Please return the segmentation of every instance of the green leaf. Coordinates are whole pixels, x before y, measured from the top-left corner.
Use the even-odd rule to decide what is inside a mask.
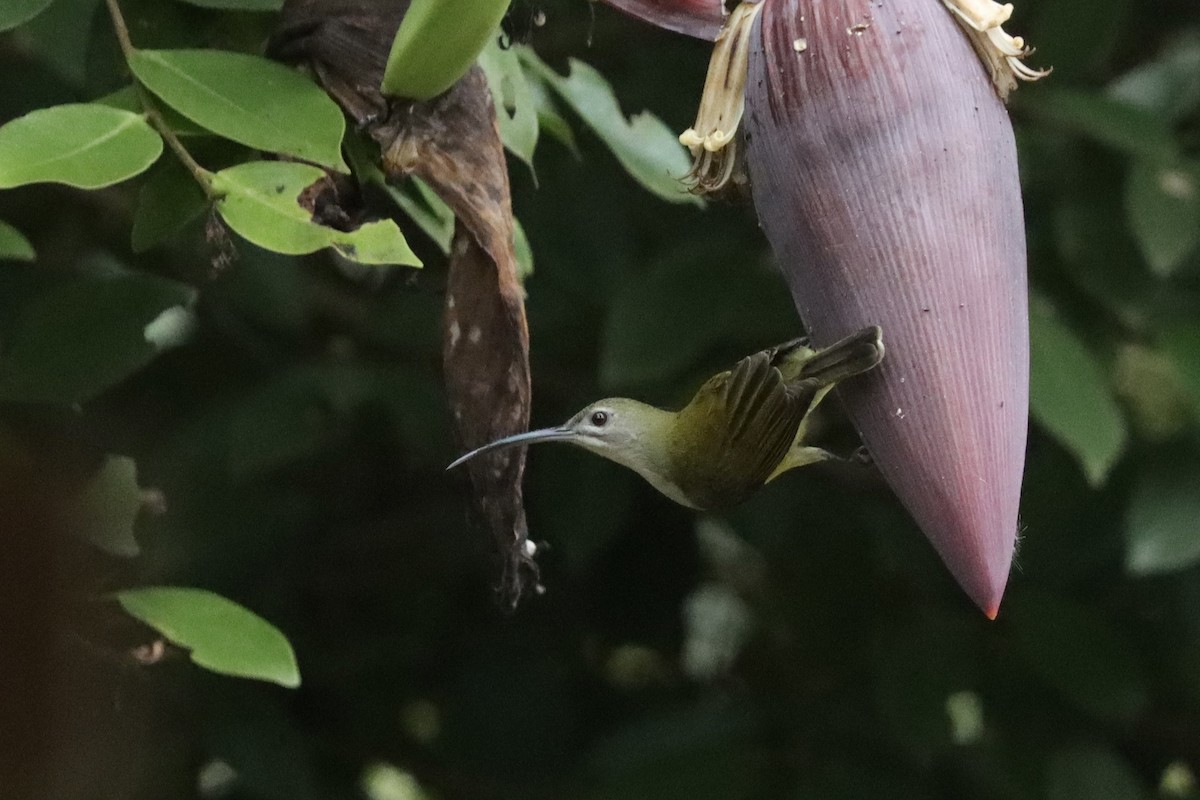
[[[97,10],[102,0],[54,0],[45,11],[22,26],[18,34],[27,44],[30,51],[65,80],[76,86],[83,86],[89,77],[88,55],[92,50],[89,45],[96,26]],[[3,0],[1,6],[9,0]]]
[[[189,4],[205,8],[239,11],[264,12],[277,11],[282,8],[284,0],[180,0]]]
[[[562,77],[538,58],[530,48],[522,46],[516,49],[523,65],[555,91],[593,130],[609,148],[628,173],[648,190],[670,202],[701,204],[700,200],[685,189],[680,179],[690,170],[690,157],[676,135],[657,117],[645,112],[626,119],[609,84],[595,69],[575,59],[570,60],[570,75]]]
[[[1097,93],[1059,87],[1038,87],[1023,93],[1016,105],[1020,108],[1111,148],[1133,155],[1157,161],[1171,161],[1179,156],[1179,148],[1170,125],[1159,115],[1117,99]]]
[[[516,260],[516,271],[518,280],[523,282],[534,273],[534,258],[531,246],[524,229],[519,220],[514,217],[513,221],[514,227],[514,248]]]
[[[335,236],[330,246],[342,256],[358,263],[372,265],[405,265],[417,267],[421,266],[421,262],[411,250],[399,228],[393,220],[387,219],[369,222],[350,232],[334,231]]]
[[[1127,637],[1126,631],[1100,609],[1046,591],[1027,588],[1007,599],[1003,620],[1012,636],[1015,648],[1023,657],[1033,675],[1060,694],[1069,703],[1100,720],[1119,722],[1132,720],[1142,713],[1151,698],[1146,670],[1136,649]]]
[[[0,357],[0,400],[12,402],[72,404],[86,402],[152,361],[163,348],[164,342],[147,334],[156,332],[151,326],[171,309],[190,304],[195,295],[194,289],[173,281],[144,274],[128,274],[98,279],[72,281],[52,287],[22,305],[8,329],[4,349]]]
[[[149,587],[118,592],[115,597],[127,613],[159,632],[172,643],[191,651],[191,660],[199,666],[219,674],[269,681],[290,689],[300,686],[300,675],[294,651],[284,634],[268,622],[242,606],[207,590],[176,587]]]
[[[158,97],[191,120],[221,136],[264,151],[283,154],[343,172],[348,171],[340,152],[345,117],[335,103],[315,84],[294,70],[257,56],[214,50],[137,50],[130,59],[130,66],[137,78]]]
[[[1141,161],[1134,164],[1126,184],[1126,206],[1131,228],[1150,267],[1160,276],[1170,276],[1200,244],[1200,169],[1179,165],[1162,165],[1152,162]]]
[[[1032,297],[1031,302],[1031,413],[1038,423],[1076,457],[1092,486],[1101,485],[1124,449],[1128,435],[1125,421],[1109,389],[1107,379],[1096,357],[1058,316],[1055,310],[1044,298]]]
[[[0,8],[0,32],[14,28],[37,16],[51,4],[54,0],[6,0]]]
[[[32,261],[36,260],[36,253],[31,243],[14,227],[0,219],[0,260]]]
[[[1116,395],[1122,402],[1133,430],[1142,440],[1154,443],[1166,442],[1185,432],[1195,422],[1197,405],[1184,383],[1181,374],[1173,359],[1159,351],[1139,344],[1125,343],[1118,348],[1112,363],[1112,382]]]
[[[277,252],[292,255],[308,254],[327,247],[335,247],[343,256],[362,263],[420,266],[420,261],[411,251],[394,221],[384,220],[365,224],[354,231],[346,232],[312,222],[312,213],[298,204],[301,193],[325,176],[320,168],[303,164],[284,162],[251,162],[223,170],[214,176],[213,187],[224,196],[217,203],[217,210],[234,231],[256,245]]]
[[[1166,324],[1160,334],[1160,346],[1172,358],[1182,380],[1196,404],[1200,404],[1200,324],[1192,320]]]
[[[454,231],[455,217],[451,209],[419,178],[411,177],[404,187],[397,187],[391,184],[385,184],[388,193],[396,203],[409,217],[439,248],[442,252],[448,254]]]
[[[393,41],[381,87],[385,95],[426,101],[444,92],[466,73],[491,38],[498,35],[500,23],[509,6],[509,0],[413,0],[406,13]]]
[[[55,182],[86,189],[100,188],[123,181],[146,170],[161,154],[163,145],[160,137],[140,115],[98,104],[71,104],[33,111],[0,127],[0,188],[10,188],[28,183]]]
[[[1184,463],[1172,463],[1150,468],[1138,477],[1130,503],[1126,531],[1126,566],[1130,574],[1141,576],[1178,571],[1200,563],[1200,461],[1194,458]]]
[[[1181,120],[1200,106],[1200,32],[1193,30],[1185,33],[1165,48],[1162,54],[1152,61],[1140,64],[1111,83],[1108,88],[1108,94],[1115,99],[1160,115],[1172,121]]]
[[[1116,753],[1105,747],[1089,745],[1079,745],[1058,752],[1050,760],[1046,768],[1046,800],[1149,800],[1152,794],[1144,787],[1132,767]]]
[[[479,63],[487,78],[494,101],[500,134],[506,148],[531,168],[539,131],[539,117],[534,97],[519,58],[513,48],[501,49],[498,39],[494,38],[479,56]]]
[[[104,551],[116,556],[130,558],[139,556],[139,548],[134,535],[134,525],[143,505],[142,492],[137,480],[137,467],[133,459],[123,456],[109,455],[99,470],[81,489],[77,495],[63,500],[61,506],[64,523],[69,530]]]
[[[539,132],[544,132],[561,143],[577,158],[581,157],[573,129],[560,112],[550,92],[543,81],[539,79],[530,80],[528,75],[525,83],[528,87],[537,112]]]
[[[208,201],[200,187],[190,173],[174,158],[162,162],[152,170],[139,192],[138,203],[133,219],[131,240],[133,252],[143,253],[176,234],[190,222],[204,214],[208,207]]]

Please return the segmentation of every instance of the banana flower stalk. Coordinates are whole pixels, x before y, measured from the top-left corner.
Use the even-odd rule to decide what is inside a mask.
[[[719,0],[607,0],[637,17],[692,36],[717,40],[697,120],[680,138],[696,157],[689,179],[698,192],[718,192],[745,166],[757,212],[815,346],[824,347],[865,326],[880,325],[888,340],[888,357],[878,369],[838,391],[883,476],[926,534],[964,590],[991,618],[997,616],[1016,542],[1028,414],[1028,322],[1024,225],[1013,132],[1003,102],[1018,82],[1043,76],[1022,61],[1030,51],[1022,40],[1003,31],[1013,7],[985,0],[763,0],[744,3],[727,16]]]

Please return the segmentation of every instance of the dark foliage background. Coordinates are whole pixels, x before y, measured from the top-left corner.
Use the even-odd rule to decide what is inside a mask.
[[[40,262],[0,266],[0,357],[33,324],[53,375],[87,374],[110,345],[94,328],[67,330],[38,298],[67,279],[131,268],[195,285],[199,325],[191,340],[77,409],[11,402],[0,405],[0,463],[11,500],[30,473],[71,485],[107,452],[133,456],[141,485],[162,491],[167,513],[141,515],[136,560],[104,556],[58,526],[0,514],[5,606],[15,626],[4,670],[38,675],[1,715],[20,725],[7,748],[50,741],[48,799],[213,798],[260,800],[455,798],[945,798],[1089,800],[1195,796],[1200,757],[1200,468],[1195,415],[1200,376],[1200,19],[1193,0],[1023,0],[1015,24],[1057,71],[1043,86],[1021,88],[1013,106],[1022,151],[1034,297],[1034,406],[1019,555],[999,621],[989,623],[963,596],[886,488],[866,470],[832,465],[790,474],[726,517],[697,519],[618,467],[564,447],[532,451],[526,493],[547,591],[507,617],[495,607],[486,537],[467,526],[465,487],[441,469],[453,456],[439,378],[440,254],[412,228],[424,271],[354,272],[323,257],[282,258],[237,241],[235,263],[217,269],[200,222],[154,251],[134,256],[128,243],[137,182],[90,194],[45,185],[0,193],[0,216],[30,237]],[[535,179],[513,162],[515,206],[537,257],[528,285],[536,424],[554,424],[588,401],[613,393],[673,404],[737,356],[796,334],[799,324],[749,208],[669,206],[636,187],[597,140],[579,130],[580,159],[552,140],[538,148]],[[145,667],[128,655],[147,636],[97,598],[117,587],[158,583],[209,587],[277,623],[295,645],[305,683],[296,691],[211,675],[176,657]],[[516,0],[511,20],[551,64],[580,56],[609,78],[627,110],[651,109],[678,130],[689,125],[709,55],[706,45],[658,33],[584,0]],[[59,0],[46,15],[0,39],[0,121],[58,102],[93,98],[125,84],[112,34],[94,1]],[[140,44],[254,49],[265,39],[272,17],[131,0],[122,2]],[[852,449],[853,435],[834,411],[823,418],[829,442]]]

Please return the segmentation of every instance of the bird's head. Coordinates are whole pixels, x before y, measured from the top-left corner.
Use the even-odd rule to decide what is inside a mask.
[[[482,454],[505,448],[542,442],[564,442],[578,446],[643,473],[659,469],[666,444],[667,427],[674,415],[640,402],[625,398],[608,398],[588,405],[560,426],[536,430],[505,437],[466,453],[453,462],[447,469],[452,469]]]

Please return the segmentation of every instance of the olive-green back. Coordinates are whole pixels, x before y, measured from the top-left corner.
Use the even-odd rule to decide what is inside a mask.
[[[698,508],[708,509],[726,507],[741,502],[762,485],[787,452],[812,399],[812,392],[794,393],[787,388],[778,369],[771,365],[771,350],[743,358],[732,370],[718,374],[705,383],[686,407],[680,411],[673,427],[670,453],[675,480]]]

